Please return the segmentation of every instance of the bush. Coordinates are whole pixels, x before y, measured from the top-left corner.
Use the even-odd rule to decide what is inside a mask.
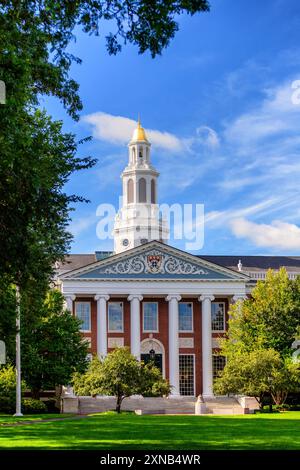
[[[45,404],[48,413],[59,413],[60,411],[59,407],[56,406],[56,399],[54,398],[50,398],[42,402]]]
[[[46,413],[48,412],[47,407],[42,401],[35,399],[29,398],[27,398],[22,400],[22,412],[25,414],[33,414]]]
[[[12,397],[2,396],[0,398],[0,411],[1,413],[12,414],[15,412],[15,402],[13,398]]]

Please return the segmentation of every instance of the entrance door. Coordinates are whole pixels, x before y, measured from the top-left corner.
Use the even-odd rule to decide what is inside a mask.
[[[157,368],[161,371],[161,373],[163,372],[162,365],[162,354],[155,354],[155,356],[154,363]],[[141,354],[141,360],[146,364],[150,362],[151,361],[150,356],[150,354]]]

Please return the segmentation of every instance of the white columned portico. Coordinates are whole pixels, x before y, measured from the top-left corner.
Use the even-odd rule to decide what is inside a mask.
[[[103,294],[97,294],[94,298],[97,302],[97,354],[99,358],[107,356],[107,302],[109,299],[109,295]]]
[[[177,295],[169,294],[166,299],[169,303],[169,363],[169,381],[172,388],[171,394],[177,396],[175,395],[180,395],[179,386],[179,354],[178,319],[178,303],[181,299],[181,296],[176,294]]]
[[[141,338],[140,315],[140,303],[144,297],[139,294],[132,294],[128,296],[128,301],[130,301],[130,335],[131,353],[140,361],[140,348]]]
[[[214,296],[209,294],[204,294],[199,297],[199,299],[202,303],[202,353],[203,387],[202,394],[204,398],[208,398],[213,397],[213,381],[212,358],[212,339],[211,316],[211,303],[214,299]]]
[[[75,295],[64,295],[66,307],[67,311],[68,309],[72,314],[73,312],[73,301],[75,301],[76,297]]]

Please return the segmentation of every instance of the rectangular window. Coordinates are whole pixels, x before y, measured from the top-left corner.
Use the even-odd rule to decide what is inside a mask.
[[[123,332],[123,303],[121,302],[109,302],[108,305],[108,331],[111,332]]]
[[[185,354],[183,355],[179,355],[179,383],[180,395],[187,396],[195,396],[194,377],[194,354]]]
[[[158,332],[158,304],[155,302],[143,302],[143,331],[146,332]]]
[[[223,371],[224,368],[226,363],[226,359],[224,356],[218,355],[213,355],[213,379],[216,379],[219,375],[221,371]]]
[[[86,332],[90,332],[91,330],[91,306],[90,302],[75,302],[75,313],[76,317],[80,319],[82,323],[81,330],[81,331]]]
[[[212,310],[212,331],[224,331],[225,329],[225,303],[223,302],[212,302],[211,306]]]
[[[192,303],[184,302],[179,302],[179,331],[184,332],[192,332],[193,330],[193,312]]]

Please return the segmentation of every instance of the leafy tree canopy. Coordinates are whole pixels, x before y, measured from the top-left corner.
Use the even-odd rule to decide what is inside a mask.
[[[78,93],[78,86],[68,75],[72,61],[80,62],[80,59],[66,51],[69,42],[75,39],[75,31],[78,27],[88,34],[99,35],[104,21],[111,22],[111,32],[106,35],[107,49],[110,54],[115,54],[121,50],[121,42],[136,44],[140,53],[149,50],[153,57],[160,54],[174,36],[178,29],[177,16],[184,13],[192,15],[209,10],[208,0],[128,0],[124,1],[114,0],[75,0],[59,2],[54,0],[0,1],[0,53],[3,77],[9,91],[12,87],[19,101],[23,95],[26,85],[31,84],[29,92],[36,98],[38,93],[50,94],[59,97],[72,116],[76,119],[82,106]]]
[[[283,267],[277,274],[269,269],[265,281],[259,281],[251,293],[251,298],[245,300],[242,304],[238,303],[231,306],[230,313],[229,328],[227,339],[222,342],[222,350],[225,355],[229,355],[237,351],[250,351],[259,348],[274,349],[282,355],[291,355],[291,347],[300,326],[300,283],[299,278],[295,280],[290,280],[285,269]]]
[[[52,389],[58,385],[63,385],[69,383],[74,372],[77,371],[84,372],[87,366],[86,357],[88,349],[87,342],[83,340],[80,330],[80,321],[63,308],[63,296],[59,291],[53,290],[48,292],[47,296],[37,319],[30,321],[28,316],[24,318],[22,334],[22,371],[24,379],[37,399],[41,390]]]
[[[117,348],[113,352],[109,353],[105,359],[99,360],[97,357],[93,358],[87,371],[83,376],[78,373],[74,374],[73,383],[75,392],[79,395],[108,395],[116,397],[116,412],[120,412],[122,402],[125,398],[135,394],[139,394],[145,396],[161,396],[170,394],[170,386],[167,381],[163,379],[159,370],[154,365],[150,364],[145,365],[137,360],[130,352],[128,348]]]

